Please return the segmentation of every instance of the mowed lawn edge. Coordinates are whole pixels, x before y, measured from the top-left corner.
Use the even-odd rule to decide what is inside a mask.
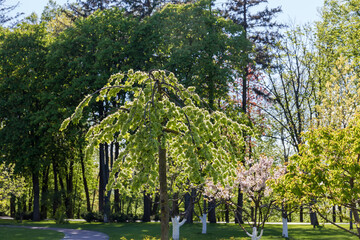
[[[57,224],[53,221],[43,221],[35,223],[30,221],[25,221],[21,224],[11,220],[0,220],[0,225],[35,226],[63,228],[98,231],[109,235],[110,240],[131,239],[138,240],[142,240],[147,237],[151,237],[160,238],[160,222],[142,223],[87,223],[71,222],[68,224]],[[242,240],[249,239],[239,226],[233,223],[224,224],[226,223],[208,224],[208,230],[207,234],[201,234],[201,223],[195,223],[193,224],[186,224],[180,228],[180,238],[184,240]],[[291,224],[289,227],[289,240],[295,240],[306,239],[323,240],[358,239],[357,237],[343,231],[332,225],[320,225],[320,227],[314,229],[311,225],[302,225]],[[36,231],[35,234],[39,234],[39,238],[31,238],[34,234],[27,233],[25,238],[21,238],[21,235],[3,239],[16,240],[20,240],[24,239],[29,240],[37,239],[56,240],[61,239],[64,235],[55,231],[45,230],[36,230],[26,229],[25,234],[29,231]],[[282,224],[266,224],[263,236],[261,239],[265,240],[270,239],[285,239],[281,236],[282,232]],[[0,227],[0,237],[4,231],[10,233],[19,228],[4,228]],[[38,231],[46,231],[46,233],[38,233]],[[55,232],[54,236],[47,232]],[[50,234],[42,238],[43,234]],[[23,229],[16,232],[22,233]]]

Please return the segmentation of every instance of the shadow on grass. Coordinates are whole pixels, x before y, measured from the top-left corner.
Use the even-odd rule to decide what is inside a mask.
[[[56,231],[48,230],[42,230],[32,229],[20,228],[0,227],[0,239],[9,240],[59,240],[63,238],[65,234]]]
[[[19,224],[12,220],[0,220],[0,224],[8,224],[25,225],[49,227],[69,228],[74,229],[98,231],[108,234],[111,240],[118,240],[123,237],[127,239],[141,240],[147,236],[159,238],[160,236],[160,223],[156,222],[150,223],[110,223],[106,224],[102,223],[86,223],[72,222],[69,224],[58,225],[53,221],[44,221],[35,223],[30,221],[23,222],[22,224]],[[186,224],[180,228],[180,239],[193,240],[242,240],[249,239],[237,224],[208,224],[208,234],[201,234],[202,227],[200,223],[195,223],[193,224]],[[336,226],[326,225],[322,227],[314,229],[311,225],[289,225],[289,240],[299,240],[303,239],[322,240],[343,240],[358,239],[358,238],[335,227]],[[262,240],[273,239],[285,239],[281,237],[282,231],[282,224],[277,225],[266,225],[262,239]]]

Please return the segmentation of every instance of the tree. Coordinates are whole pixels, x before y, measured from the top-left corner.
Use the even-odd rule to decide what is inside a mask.
[[[240,209],[245,213],[250,221],[247,221],[252,229],[252,233],[249,233],[244,227],[240,220],[238,218],[238,223],[248,236],[250,236],[252,240],[257,240],[261,239],[264,229],[264,225],[270,214],[270,210],[274,201],[271,197],[272,192],[273,192],[269,182],[278,180],[285,172],[285,168],[274,166],[274,160],[265,156],[261,156],[257,158],[247,158],[244,164],[240,163],[236,171],[236,177],[233,179],[228,179],[227,185],[215,184],[210,180],[206,184],[206,195],[229,202],[233,206],[235,211],[238,211],[238,206],[234,203],[231,200],[239,185],[253,207],[253,211],[249,212],[244,208]]]
[[[15,19],[24,13],[18,13],[13,17],[8,16],[8,14],[14,10],[18,7],[19,3],[14,4],[9,6],[5,5],[6,1],[7,0],[0,0],[0,25],[4,25],[6,23]]]
[[[110,9],[112,7],[117,6],[119,1],[117,0],[76,0],[76,2],[74,3],[68,3],[66,4],[66,8],[67,9],[63,10],[67,15],[69,17],[73,19],[74,22],[78,17],[80,17],[85,18],[89,16],[93,13],[98,10],[102,11],[106,9]]]
[[[235,167],[238,150],[235,146],[239,147],[243,144],[241,135],[245,127],[233,121],[220,112],[215,112],[211,114],[207,111],[198,107],[201,102],[200,98],[194,93],[195,87],[184,88],[178,81],[172,73],[168,74],[163,71],[152,71],[148,73],[129,71],[126,75],[118,74],[111,77],[108,84],[103,88],[96,92],[98,100],[109,100],[115,97],[120,90],[133,94],[134,99],[115,109],[113,113],[89,129],[87,136],[89,140],[87,151],[88,157],[99,143],[112,141],[116,132],[127,144],[118,157],[108,187],[108,191],[113,186],[125,190],[154,189],[160,185],[161,229],[161,240],[168,239],[169,221],[167,171],[170,159],[173,165],[183,166],[184,174],[190,182],[203,182],[206,177],[211,175],[215,181],[220,181],[229,175],[228,167]],[[61,129],[65,128],[70,121],[77,123],[82,116],[83,108],[89,104],[93,95],[88,95],[80,104],[72,116],[64,121]],[[126,84],[120,85],[124,78]],[[120,172],[116,179],[115,172]],[[232,138],[234,146],[229,142]],[[177,179],[180,183],[184,178]]]
[[[248,60],[246,65],[244,65],[244,69],[240,78],[241,80],[241,106],[242,112],[246,114],[248,111],[249,105],[248,107],[249,98],[248,94],[249,90],[249,75],[257,75],[257,71],[259,67],[264,69],[271,65],[271,52],[269,51],[270,47],[275,46],[281,35],[277,30],[284,26],[273,21],[275,16],[281,11],[281,7],[270,9],[266,8],[262,10],[258,10],[260,5],[263,3],[267,3],[267,0],[229,0],[226,4],[225,15],[244,28],[246,38],[249,39],[253,46],[254,52],[248,51]],[[239,187],[238,199],[239,211],[243,203],[241,190]],[[241,211],[240,210],[238,216],[235,220],[240,219],[238,220],[242,221]],[[253,8],[256,13],[251,13]],[[255,72],[249,72],[250,68]],[[255,65],[250,66],[251,62]]]
[[[335,63],[335,67],[330,70],[331,74],[330,78],[326,80],[324,89],[318,90],[319,102],[315,107],[317,114],[313,121],[309,130],[303,134],[304,141],[299,147],[299,153],[292,157],[289,166],[289,171],[282,181],[284,186],[277,189],[281,197],[286,199],[290,202],[302,204],[309,204],[312,210],[316,211],[321,217],[342,229],[352,233],[360,238],[360,228],[357,226],[357,234],[344,228],[328,218],[326,212],[330,208],[336,205],[351,211],[357,224],[360,222],[358,205],[359,199],[359,188],[357,187],[359,180],[357,172],[359,168],[358,138],[359,124],[358,117],[359,109],[358,104],[360,100],[358,77],[356,71],[351,62],[340,56],[340,57]],[[340,214],[341,218],[350,219]]]
[[[156,26],[154,34],[160,38],[158,44],[154,50],[154,65],[162,69],[166,69],[175,73],[178,77],[181,83],[187,86],[195,86],[198,94],[207,101],[210,109],[218,109],[218,105],[216,101],[220,102],[227,96],[229,89],[229,84],[233,83],[235,76],[241,72],[243,66],[247,64],[247,57],[246,53],[250,48],[250,43],[246,40],[244,29],[240,26],[235,24],[230,21],[218,16],[217,11],[211,10],[210,6],[213,2],[205,0],[190,4],[169,4],[160,11],[154,14],[149,21],[150,26]]]
[[[246,37],[254,44],[255,51],[254,52],[254,59],[255,63],[262,65],[265,67],[269,66],[271,62],[271,52],[269,51],[269,47],[274,46],[281,37],[281,33],[277,30],[285,25],[277,23],[274,19],[278,13],[282,12],[281,7],[270,9],[266,8],[259,11],[261,4],[269,2],[266,0],[229,0],[226,4],[225,15],[227,16],[235,22],[243,27],[246,33]],[[252,14],[252,8],[256,12]]]
[[[297,29],[285,33],[286,38],[283,38],[274,54],[273,67],[268,69],[268,75],[264,83],[269,94],[267,97],[270,103],[268,108],[261,109],[266,112],[270,118],[274,120],[272,126],[278,132],[278,136],[274,136],[282,141],[282,143],[285,147],[284,152],[284,158],[286,162],[290,153],[285,149],[291,147],[290,152],[297,154],[299,146],[302,142],[301,133],[308,129],[312,120],[316,117],[315,106],[318,97],[316,95],[318,88],[316,73],[314,71],[317,59],[315,55],[314,42],[311,35],[311,30],[305,27],[303,30]]]
[[[11,163],[15,163],[15,172],[32,176],[32,182],[34,198],[33,205],[33,220],[40,220],[39,205],[40,192],[39,179],[41,175],[42,167],[47,164],[46,161],[43,146],[44,142],[41,136],[46,135],[44,106],[46,102],[44,96],[44,82],[46,78],[45,57],[47,55],[49,38],[43,25],[23,23],[18,27],[12,30],[6,29],[2,29],[1,33],[0,62],[0,93],[1,97],[0,104],[0,121],[4,125],[0,132],[0,136],[1,162]]]
[[[120,6],[125,9],[128,13],[133,15],[139,17],[139,19],[143,19],[144,18],[152,15],[155,11],[159,9],[163,6],[168,2],[173,2],[175,1],[161,0],[123,0],[120,2]]]
[[[316,29],[316,36],[318,39],[317,47],[322,55],[324,62],[328,62],[328,66],[323,66],[331,69],[335,66],[335,62],[338,57],[342,56],[352,61],[356,64],[358,64],[360,60],[359,48],[360,42],[355,29],[359,28],[360,21],[358,13],[359,9],[359,0],[347,0],[343,1],[335,0],[325,0],[321,13],[321,21],[317,22]],[[358,72],[358,68],[353,69]]]
[[[0,206],[4,205],[5,200],[6,200],[10,198],[10,196],[14,196],[19,197],[24,191],[25,185],[25,181],[23,177],[16,177],[14,173],[14,169],[13,166],[6,166],[5,164],[1,164],[0,167],[0,190],[1,188],[0,195]]]
[[[49,80],[49,87],[56,93],[56,97],[49,101],[58,109],[62,109],[57,113],[60,120],[62,115],[68,113],[74,110],[66,110],[66,108],[74,109],[82,96],[92,92],[104,85],[109,77],[116,72],[118,68],[125,71],[138,62],[132,61],[137,53],[132,51],[133,44],[132,39],[134,29],[139,25],[130,18],[124,16],[124,12],[117,9],[111,9],[109,10],[99,11],[88,17],[83,19],[78,19],[72,26],[61,33],[50,47],[51,50],[48,59],[47,67],[52,70],[53,74]],[[110,192],[106,192],[105,188],[109,172],[111,168],[111,157],[114,154],[109,154],[111,143],[108,145],[103,145],[99,146],[99,207],[100,213],[105,211],[108,217],[110,214]],[[120,104],[125,100],[125,96],[121,93],[119,93],[120,102],[109,102],[102,104],[98,103],[93,105],[89,109],[92,121],[99,121],[105,117],[109,110],[110,106]],[[68,138],[74,140],[74,145],[78,146],[77,142],[84,142],[85,128],[89,126],[85,122],[67,132]],[[81,149],[76,146],[77,152]],[[119,200],[118,195],[115,199]]]
[[[301,145],[301,150],[299,155],[294,156],[288,168],[288,173],[282,181],[286,181],[287,185],[286,189],[283,193],[287,198],[293,201],[303,203],[310,202],[313,209],[323,218],[341,229],[359,237],[360,239],[360,231],[359,222],[360,222],[358,205],[359,199],[359,155],[358,147],[359,131],[358,117],[350,125],[342,129],[335,129],[329,126],[321,127],[311,130],[305,134],[306,144]],[[335,205],[342,206],[343,208],[348,209],[353,213],[357,233],[347,229],[328,218],[326,212]],[[352,220],[346,215],[341,217],[350,221]]]

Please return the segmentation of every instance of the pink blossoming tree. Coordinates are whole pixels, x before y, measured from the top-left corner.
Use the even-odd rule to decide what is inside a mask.
[[[242,190],[245,197],[252,207],[252,212],[243,207],[241,209],[247,217],[249,226],[253,229],[251,234],[245,228],[243,224],[239,223],[241,227],[252,240],[257,240],[261,239],[263,233],[264,225],[270,214],[271,207],[274,201],[272,197],[273,192],[270,183],[277,180],[285,173],[285,167],[274,166],[274,159],[265,156],[261,156],[255,159],[253,158],[246,158],[244,164],[240,163],[238,168],[236,170],[235,178],[229,179],[226,184],[216,183],[216,184],[211,180],[206,181],[205,194],[228,203],[236,209],[238,207],[231,200],[239,186]]]

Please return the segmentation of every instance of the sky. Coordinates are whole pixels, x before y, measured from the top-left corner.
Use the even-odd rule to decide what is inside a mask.
[[[282,6],[283,12],[278,16],[278,20],[289,25],[297,25],[315,21],[320,19],[318,10],[320,9],[322,5],[324,0],[268,0],[269,4],[269,8],[280,6]],[[19,2],[19,6],[16,11],[25,13],[25,16],[30,15],[33,11],[40,15],[45,5],[47,4],[48,0],[7,0],[6,3],[10,5]],[[74,3],[74,0],[55,0],[59,5],[63,5],[69,1]],[[217,5],[227,1],[228,0],[217,0]]]

